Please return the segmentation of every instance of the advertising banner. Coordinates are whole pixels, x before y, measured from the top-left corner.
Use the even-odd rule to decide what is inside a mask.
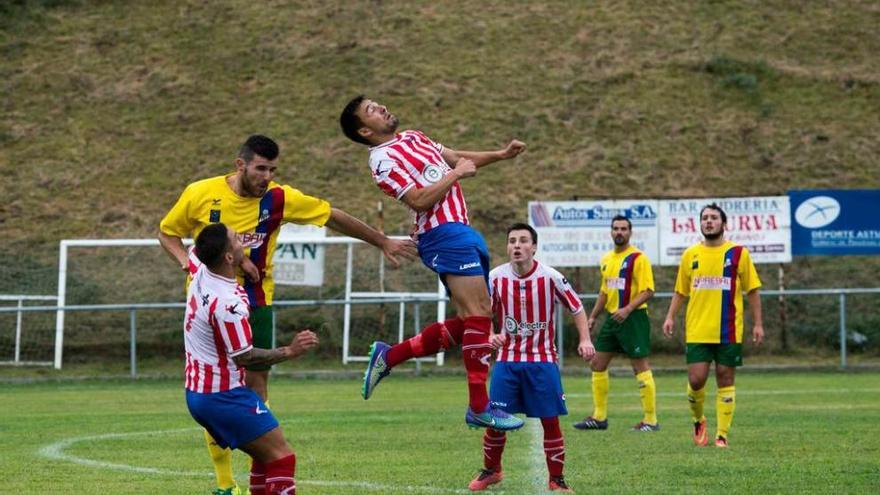
[[[536,256],[539,261],[555,267],[598,266],[603,254],[615,247],[611,238],[611,219],[619,214],[630,219],[633,229],[631,244],[645,252],[652,261],[659,256],[657,200],[580,200],[576,201],[547,201],[529,202],[529,223],[539,234],[538,250]]]
[[[304,239],[322,238],[326,236],[326,229],[313,226],[303,226],[292,224],[283,224],[277,242],[277,246],[273,258],[274,262],[273,277],[276,284],[281,285],[292,285],[319,286],[323,285],[325,246],[320,244],[295,242]]]
[[[880,189],[870,190],[795,190],[788,192],[793,213],[792,232],[794,255],[880,255]]]
[[[744,246],[751,252],[754,263],[783,263],[790,262],[792,258],[790,205],[788,196],[772,196],[768,197],[708,198],[665,200],[659,201],[659,235],[660,249],[659,264],[664,265],[677,265],[684,250],[692,245],[702,241],[699,216],[700,210],[706,205],[714,202],[724,210],[727,216],[727,227],[725,238]]]

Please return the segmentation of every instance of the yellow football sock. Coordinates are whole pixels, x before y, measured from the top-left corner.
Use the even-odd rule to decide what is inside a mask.
[[[717,389],[717,401],[716,405],[717,417],[717,436],[721,436],[727,438],[732,421],[735,408],[735,386],[730,386]]]
[[[610,386],[609,379],[609,372],[606,370],[600,372],[592,371],[592,387],[594,407],[593,418],[600,421],[607,419],[607,405]]]
[[[221,489],[227,489],[236,485],[233,475],[232,466],[232,451],[227,448],[222,448],[216,443],[207,430],[204,430],[204,436],[214,467],[217,483],[217,487]]]
[[[705,392],[705,387],[699,390],[694,391],[688,382],[687,393],[687,398],[689,403],[689,407],[692,415],[692,421],[696,423],[705,417],[703,411],[704,410]]]
[[[657,424],[656,405],[656,388],[651,369],[645,371],[637,374],[636,378],[638,382],[640,398],[644,414],[643,422],[654,425]]]

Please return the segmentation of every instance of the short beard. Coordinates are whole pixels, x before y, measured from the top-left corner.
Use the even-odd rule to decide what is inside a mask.
[[[622,246],[626,244],[627,244],[628,241],[624,238],[620,238],[620,240],[618,240],[618,237],[614,237],[613,240],[614,244],[617,246]]]
[[[713,233],[711,234],[704,232],[703,231],[703,236],[704,236],[706,240],[715,241],[713,240],[718,240],[723,234],[723,230],[719,230],[717,233]]]
[[[387,129],[388,133],[395,133],[398,128],[399,123],[399,119],[395,116],[394,116],[389,123]]]

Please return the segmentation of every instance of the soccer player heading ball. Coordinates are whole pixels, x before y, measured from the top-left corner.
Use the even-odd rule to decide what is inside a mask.
[[[385,106],[359,95],[346,105],[339,118],[342,131],[351,140],[370,147],[369,164],[374,182],[384,193],[404,203],[412,210],[414,218],[414,237],[417,241],[419,254],[424,264],[439,275],[451,296],[458,317],[427,326],[415,337],[393,346],[378,341],[373,344],[363,386],[363,397],[368,400],[378,384],[396,365],[414,357],[431,355],[455,345],[461,344],[469,391],[469,404],[465,416],[466,423],[473,427],[490,427],[501,431],[521,428],[523,421],[491,406],[486,389],[491,351],[489,336],[492,326],[488,287],[489,253],[482,236],[469,225],[468,213],[460,181],[476,175],[479,168],[500,160],[512,159],[525,150],[525,144],[514,139],[506,147],[493,151],[456,151],[432,140],[420,131],[412,130],[397,132],[399,120]]]

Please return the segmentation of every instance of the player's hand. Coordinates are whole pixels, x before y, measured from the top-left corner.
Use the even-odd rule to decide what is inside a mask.
[[[755,325],[753,328],[752,338],[752,342],[757,345],[761,345],[764,339],[764,331],[762,325]]]
[[[260,271],[252,261],[248,257],[244,257],[241,262],[240,267],[248,279],[253,282],[258,282],[260,279]]]
[[[398,240],[387,238],[384,242],[382,246],[383,253],[385,257],[394,268],[400,268],[400,258],[411,261],[418,259],[418,252],[416,244],[411,240]]]
[[[619,323],[623,323],[628,317],[632,310],[628,306],[626,307],[620,308],[614,313],[611,316],[612,319]]]
[[[589,332],[592,332],[593,329],[595,324],[595,318],[591,316],[590,316],[587,321],[587,328]]]
[[[662,327],[663,333],[666,338],[671,338],[673,334],[674,322],[672,318],[667,318],[664,322]]]
[[[465,178],[475,176],[477,172],[477,168],[475,164],[472,160],[465,158],[460,158],[456,163],[454,167],[455,172],[459,178]]]
[[[318,336],[311,330],[306,329],[300,332],[295,335],[288,347],[290,350],[290,358],[298,357],[319,344]]]
[[[525,143],[517,140],[513,140],[500,152],[500,158],[504,160],[513,158],[525,151],[526,147]]]
[[[596,351],[591,341],[587,339],[580,342],[577,349],[578,354],[586,361],[591,360],[594,355]]]
[[[495,350],[502,348],[506,342],[506,335],[498,333],[490,333],[489,338],[489,343],[491,347]]]

